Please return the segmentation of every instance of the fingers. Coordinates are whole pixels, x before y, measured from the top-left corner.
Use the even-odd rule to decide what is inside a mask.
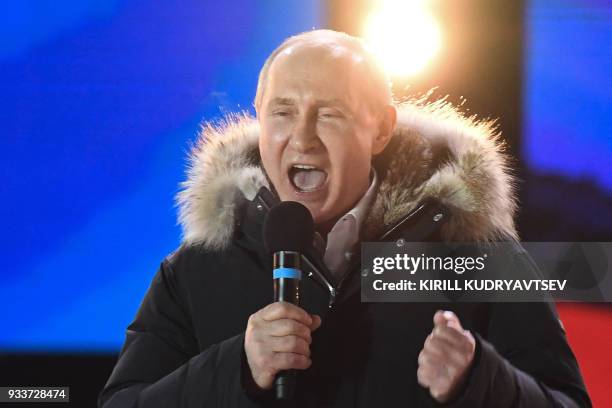
[[[455,327],[441,326],[435,326],[431,334],[437,338],[443,339],[448,342],[452,345],[462,345],[466,340],[464,330],[458,331]]]
[[[312,342],[311,329],[307,326],[301,323],[291,319],[279,319],[274,321],[269,322],[266,326],[266,330],[268,335],[276,337],[291,336],[291,335],[301,337],[309,344]]]
[[[321,318],[316,315],[311,315],[301,308],[288,302],[275,302],[263,308],[249,317],[245,334],[245,341],[244,345],[248,363],[255,381],[262,389],[267,389],[272,386],[277,371],[291,369],[307,369],[311,364],[310,353],[310,345],[312,341],[312,332],[321,326]]]
[[[295,369],[305,370],[305,369],[309,368],[313,361],[308,357],[300,354],[294,353],[275,353],[272,357],[270,364],[273,368],[275,372],[286,370]]]
[[[302,309],[294,305],[284,308],[283,304],[279,309],[262,311],[261,318],[271,330],[272,335],[280,336],[292,334],[299,335],[305,337],[309,337],[311,332],[317,330],[321,325],[321,318],[317,315],[310,315]],[[295,312],[294,308],[298,308],[300,310]]]
[[[322,322],[320,316],[308,313],[303,309],[296,305],[286,302],[276,302],[267,306],[259,312],[261,318],[266,321],[270,322],[281,319],[291,319],[299,322],[309,327],[311,331],[313,331],[319,328]]]
[[[417,379],[419,384],[424,387],[428,389],[435,379],[435,373],[432,365],[420,364],[417,371]]]
[[[419,365],[417,372],[417,379],[419,384],[427,388],[434,386],[443,386],[452,381],[452,377],[455,371],[453,367],[438,363],[428,362],[423,364]]]
[[[431,334],[426,340],[424,345],[423,352],[432,360],[437,363],[440,362],[453,365],[461,365],[465,363],[465,357],[469,351],[463,344],[459,345],[456,345],[444,338],[437,337]]]
[[[271,351],[278,353],[291,353],[298,354],[302,355],[306,357],[310,357],[310,349],[309,344],[303,339],[299,337],[295,336],[286,336],[282,337],[275,337],[270,340],[271,346]]]
[[[449,362],[432,355],[425,350],[422,350],[418,358],[419,365],[417,371],[417,377],[418,383],[424,387],[429,389],[432,396],[438,395],[451,387],[454,380],[458,372],[457,367],[453,364],[449,364]]]
[[[261,316],[263,320],[270,321],[281,319],[292,319],[298,321],[307,326],[311,326],[313,323],[313,318],[303,309],[296,305],[282,301],[280,302],[275,302],[267,306],[261,310]]]

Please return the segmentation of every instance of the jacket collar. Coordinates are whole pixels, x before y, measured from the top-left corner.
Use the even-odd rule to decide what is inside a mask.
[[[450,241],[490,241],[505,237],[517,238],[513,218],[516,207],[513,184],[500,136],[492,122],[465,117],[449,104],[443,101],[425,104],[417,101],[398,105],[398,122],[389,146],[373,162],[379,178],[379,187],[362,226],[362,237],[366,239],[382,235],[423,202],[433,199],[445,206],[450,212],[449,220],[441,227],[441,238]],[[177,196],[184,245],[198,244],[209,250],[222,250],[230,244],[241,217],[262,187],[273,190],[263,170],[258,148],[259,126],[254,118],[244,113],[227,115],[221,124],[205,124],[191,153],[186,180]]]

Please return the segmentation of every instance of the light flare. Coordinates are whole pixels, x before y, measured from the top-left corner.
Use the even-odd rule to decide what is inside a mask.
[[[441,49],[442,37],[439,23],[430,11],[426,0],[385,0],[379,2],[369,15],[364,26],[363,36],[374,54],[382,65],[392,77],[405,77],[414,75],[422,71]]]

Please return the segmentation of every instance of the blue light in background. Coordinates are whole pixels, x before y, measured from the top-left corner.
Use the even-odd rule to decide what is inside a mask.
[[[524,120],[523,155],[529,167],[540,173],[557,174],[571,178],[591,180],[612,193],[612,116],[610,112],[612,104],[612,2],[601,0],[566,1],[558,0],[532,0],[527,3],[526,18],[526,70],[524,90]]]
[[[184,179],[185,155],[202,119],[211,120],[228,111],[250,108],[259,68],[270,51],[289,35],[322,25],[323,5],[318,1],[281,0],[260,2],[190,0],[178,3],[158,1],[86,1],[62,2],[36,1],[1,5],[2,41],[0,48],[1,85],[0,118],[2,129],[0,170],[3,180],[0,189],[3,233],[2,244],[4,264],[0,274],[0,307],[4,310],[0,346],[3,351],[117,351],[124,339],[125,329],[133,317],[162,258],[178,246],[180,235],[173,201],[180,181]]]

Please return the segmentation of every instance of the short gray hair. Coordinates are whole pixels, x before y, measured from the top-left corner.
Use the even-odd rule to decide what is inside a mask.
[[[320,29],[305,32],[292,36],[284,40],[282,44],[275,49],[266,60],[259,74],[254,104],[256,111],[260,109],[270,67],[278,55],[289,47],[296,45],[307,45],[320,47],[332,54],[337,51],[339,45],[351,52],[363,62],[364,73],[366,77],[364,83],[366,90],[370,96],[368,103],[375,113],[392,103],[392,96],[391,83],[387,74],[378,63],[376,59],[363,40],[345,33],[326,29]]]

